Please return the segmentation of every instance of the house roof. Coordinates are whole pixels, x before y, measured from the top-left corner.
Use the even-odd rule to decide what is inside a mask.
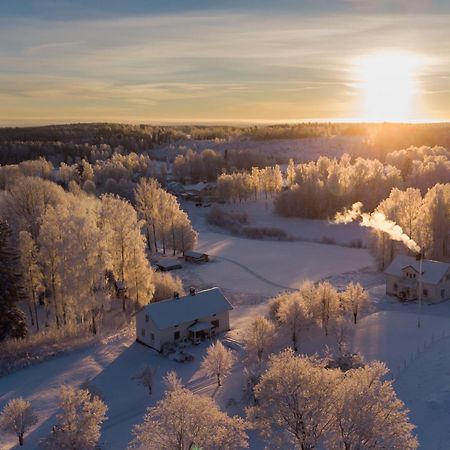
[[[203,253],[194,251],[187,251],[183,254],[186,256],[194,258],[198,258],[202,257],[207,254]]]
[[[181,267],[181,263],[177,260],[176,259],[172,259],[164,258],[166,259],[161,259],[155,262],[154,265],[164,268],[179,267]]]
[[[219,288],[215,287],[207,290],[201,291],[193,295],[188,295],[175,299],[170,299],[152,303],[144,307],[143,311],[150,316],[158,329],[165,329],[180,324],[193,321],[206,316],[232,310],[232,306],[223,294]]]
[[[450,268],[450,264],[442,262],[424,259],[422,262],[422,281],[425,283],[436,284],[440,282],[443,277],[448,271]],[[403,269],[409,266],[413,268],[418,274],[420,270],[420,261],[418,261],[413,257],[405,255],[397,255],[385,271],[386,274],[401,277]]]

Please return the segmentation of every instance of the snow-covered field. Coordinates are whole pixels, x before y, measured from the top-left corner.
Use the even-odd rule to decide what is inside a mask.
[[[384,295],[383,277],[375,272],[369,252],[365,249],[354,249],[341,246],[296,241],[292,242],[258,241],[229,236],[224,233],[213,231],[206,226],[199,210],[193,221],[200,232],[198,249],[213,254],[212,262],[203,265],[187,264],[179,273],[187,283],[194,283],[201,287],[216,285],[224,289],[236,306],[231,316],[232,330],[228,337],[228,344],[237,352],[242,352],[239,342],[250,319],[258,314],[264,314],[267,309],[266,299],[287,288],[296,288],[306,277],[315,280],[327,278],[340,287],[351,280],[360,281],[368,288],[372,301],[372,309],[358,321],[351,344],[352,348],[362,352],[368,360],[377,359],[385,361],[396,378],[395,386],[400,396],[412,410],[411,419],[418,427],[419,438],[424,449],[450,448],[450,435],[448,426],[450,398],[450,339],[443,337],[450,334],[450,303],[433,306],[423,305],[421,317],[421,328],[417,329],[418,305],[402,305]],[[240,361],[221,389],[216,392],[213,381],[206,378],[199,368],[207,343],[189,349],[195,358],[192,363],[182,364],[168,360],[154,351],[134,342],[133,333],[112,337],[102,343],[64,354],[0,379],[0,408],[11,398],[21,395],[32,401],[41,420],[25,440],[25,449],[35,449],[39,440],[48,433],[55,420],[59,387],[65,383],[77,386],[91,378],[101,391],[109,407],[108,418],[103,427],[102,441],[106,449],[124,449],[130,440],[132,424],[139,423],[147,407],[151,405],[162,396],[162,378],[169,370],[175,370],[186,385],[195,392],[215,396],[221,407],[232,413],[242,413],[242,368]],[[145,365],[149,364],[157,368],[156,385],[152,397],[131,378]],[[332,338],[320,336],[305,343],[301,351],[309,353],[322,350],[325,344],[333,345]],[[300,231],[322,227],[329,227],[327,223],[299,221]],[[15,444],[15,439],[0,435],[0,449],[11,449]],[[250,449],[264,448],[255,434],[251,433]],[[340,230],[333,228],[331,232],[353,235],[351,227]]]

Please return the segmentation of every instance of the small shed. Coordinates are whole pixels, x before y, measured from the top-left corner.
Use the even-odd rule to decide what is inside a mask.
[[[180,269],[182,268],[182,265],[178,260],[174,259],[164,258],[153,263],[157,270],[164,272]]]
[[[210,261],[209,260],[209,258],[208,254],[199,252],[191,251],[186,251],[184,255],[185,261],[188,262],[201,263]]]
[[[192,288],[190,294],[185,296],[152,303],[146,306],[136,314],[136,340],[159,351],[163,349],[164,344],[172,344],[187,340],[195,344],[212,336],[230,329],[229,312],[234,309],[218,287],[198,292]]]

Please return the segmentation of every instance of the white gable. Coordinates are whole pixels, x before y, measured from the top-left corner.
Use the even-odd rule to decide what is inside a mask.
[[[450,267],[450,264],[442,262],[424,259],[422,262],[422,279],[424,283],[437,284],[442,280],[449,271]],[[420,261],[417,261],[414,257],[403,255],[397,255],[385,271],[386,274],[401,277],[406,269],[410,266],[419,275],[420,267]]]

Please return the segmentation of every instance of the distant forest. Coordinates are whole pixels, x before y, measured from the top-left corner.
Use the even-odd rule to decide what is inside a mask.
[[[387,124],[343,123],[310,123],[261,126],[163,126],[98,123],[91,124],[74,124],[33,127],[0,128],[0,164],[14,164],[43,157],[55,164],[62,162],[70,163],[82,159],[89,159],[92,153],[100,152],[107,147],[114,149],[120,147],[124,155],[133,152],[139,153],[161,145],[183,140],[244,139],[260,140],[293,139],[339,136],[364,136],[374,148],[378,158],[393,150],[421,145],[450,147],[450,124]]]

